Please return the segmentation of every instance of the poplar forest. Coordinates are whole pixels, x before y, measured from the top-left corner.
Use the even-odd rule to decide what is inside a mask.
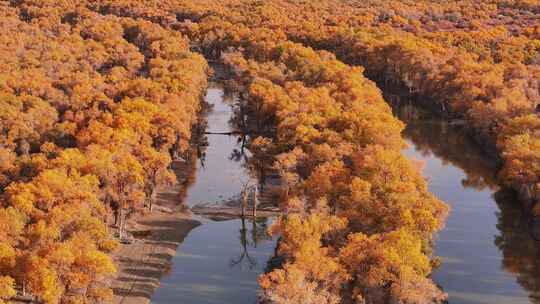
[[[200,137],[242,135],[242,150],[250,150],[246,166],[256,184],[267,184],[268,171],[280,184],[271,201],[276,214],[261,236],[277,238],[273,260],[279,261],[261,272],[255,282],[258,303],[299,304],[446,303],[449,294],[431,276],[445,262],[434,246],[453,208],[432,192],[421,162],[406,156],[405,125],[392,108],[403,99],[435,120],[460,125],[465,137],[479,147],[480,155],[493,166],[490,184],[513,198],[529,223],[540,221],[540,0],[317,0],[13,0],[0,2],[0,295],[0,303],[116,303],[114,283],[121,271],[121,248],[135,248],[131,228],[136,218],[143,219],[165,208],[154,203],[162,190],[179,187],[175,206],[182,210],[184,193],[195,180],[197,157],[201,155]],[[224,135],[205,135],[203,114],[210,108],[204,101],[211,78],[220,82],[226,93],[236,96],[231,131]],[[520,282],[525,290],[540,292],[540,267],[530,275],[523,263],[540,265],[537,257],[513,259],[507,270],[532,277],[531,284]],[[253,214],[242,204],[241,220],[266,216],[263,206],[257,215],[253,201]],[[449,149],[466,155],[458,140]],[[247,196],[248,184],[231,190]],[[535,233],[533,224],[523,234]],[[175,164],[183,161],[187,164],[179,170]],[[538,293],[529,302],[540,303]],[[490,303],[513,303],[502,300]]]

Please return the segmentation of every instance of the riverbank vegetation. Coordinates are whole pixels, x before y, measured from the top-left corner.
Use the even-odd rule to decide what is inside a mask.
[[[242,32],[255,27],[265,29],[266,36],[281,37],[315,48],[330,51],[346,63],[365,67],[367,76],[382,86],[402,87],[421,104],[445,116],[466,119],[472,134],[487,150],[503,160],[499,180],[505,185],[518,190],[525,186],[534,193],[540,193],[540,179],[538,146],[540,142],[539,128],[540,96],[539,90],[540,68],[540,26],[537,21],[540,7],[533,1],[454,1],[446,3],[431,1],[373,1],[367,2],[328,0],[311,3],[292,1],[272,1],[264,2],[231,0],[217,2],[207,1],[194,3],[171,1],[170,11],[186,20],[185,24],[195,27],[212,22],[222,22],[204,40],[221,41],[211,46],[213,54],[218,53],[231,42],[242,43]]]
[[[106,281],[116,270],[109,254],[118,245],[108,228],[114,213],[121,238],[127,214],[142,210],[152,197],[153,190],[158,184],[170,183],[174,176],[168,169],[172,153],[181,153],[187,148],[191,126],[197,116],[200,98],[206,87],[207,65],[203,57],[189,51],[189,44],[180,34],[146,21],[100,15],[80,5],[39,1],[1,2],[2,41],[0,117],[0,203],[0,266],[1,278],[0,297],[6,299],[14,296],[17,291],[34,296],[41,303],[78,303],[103,302],[112,295]]]
[[[538,23],[538,5],[533,1],[518,1],[494,0],[480,3],[466,0],[443,3],[432,1],[372,1],[368,2],[329,0],[313,2],[283,0],[262,2],[258,1],[229,0],[225,1],[164,1],[160,10],[154,9],[149,13],[141,2],[131,1],[129,6],[104,0],[99,8],[117,14],[149,18],[183,31],[205,31],[204,27],[212,26],[200,43],[206,44],[207,56],[218,58],[221,52],[232,45],[246,47],[246,42],[259,40],[256,44],[283,39],[295,41],[314,48],[330,51],[344,62],[365,67],[367,76],[384,87],[401,87],[421,104],[447,117],[466,119],[473,135],[490,154],[501,159],[500,182],[519,191],[525,189],[533,195],[540,193],[538,156],[540,99],[539,86],[540,31]],[[255,28],[259,29],[257,38],[243,35]]]
[[[445,296],[427,277],[433,264],[430,247],[433,235],[444,223],[447,207],[429,193],[418,169],[400,154],[404,143],[400,135],[403,125],[394,116],[374,83],[362,77],[362,69],[349,66],[339,61],[330,53],[316,51],[286,40],[284,36],[276,35],[264,28],[249,29],[213,17],[207,21],[182,29],[197,47],[210,58],[221,58],[233,71],[234,89],[242,94],[251,117],[259,126],[276,126],[273,138],[255,138],[250,145],[257,158],[261,154],[271,154],[277,159],[275,164],[290,186],[281,206],[285,214],[273,228],[283,238],[278,252],[286,258],[283,267],[264,276],[260,280],[266,299],[278,303],[337,303],[343,299],[372,302],[397,300],[406,302],[439,301]],[[110,11],[127,11],[106,7]]]
[[[400,88],[423,105],[447,117],[465,119],[474,137],[501,159],[500,181],[509,187],[538,190],[540,181],[540,68],[539,5],[527,0],[456,1],[289,1],[212,0],[204,1],[156,0],[96,1],[65,3],[23,0],[2,3],[3,47],[2,105],[0,158],[1,216],[0,297],[9,298],[20,285],[47,303],[100,301],[109,292],[98,283],[115,270],[107,255],[115,245],[106,228],[107,216],[116,212],[120,228],[128,210],[137,210],[150,201],[156,184],[169,182],[171,155],[184,150],[199,108],[199,99],[206,85],[207,64],[201,55],[224,62],[234,74],[230,87],[242,95],[247,114],[262,127],[270,127],[273,136],[252,138],[250,145],[255,157],[272,158],[287,185],[281,204],[284,213],[272,229],[282,237],[278,253],[285,259],[282,267],[260,277],[265,300],[277,303],[426,303],[443,300],[445,296],[428,277],[436,261],[430,251],[434,235],[443,226],[448,207],[428,192],[418,166],[401,155],[403,124],[394,117],[376,85]]]
[[[258,152],[260,144],[266,148],[264,152],[276,155],[276,165],[290,185],[282,207],[285,214],[272,229],[282,237],[279,252],[286,260],[283,267],[262,277],[260,281],[267,298],[274,302],[338,303],[344,298],[371,301],[399,300],[412,302],[439,300],[445,296],[426,278],[430,271],[430,241],[433,233],[440,228],[446,215],[446,207],[429,193],[419,171],[399,153],[403,143],[399,135],[403,125],[392,116],[390,109],[372,82],[362,77],[360,69],[348,67],[326,53],[318,53],[297,44],[285,43],[271,50],[276,56],[260,63],[236,53],[226,56],[226,61],[233,69],[243,87],[240,91],[247,92],[248,106],[264,117],[273,117],[277,130],[274,138],[256,138],[252,144]],[[411,292],[411,286],[416,286],[418,292]],[[376,264],[372,259],[381,259]],[[395,260],[389,257],[397,254]]]

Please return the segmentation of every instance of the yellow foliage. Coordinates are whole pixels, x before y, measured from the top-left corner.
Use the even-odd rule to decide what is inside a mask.
[[[14,296],[16,293],[16,291],[14,287],[15,283],[14,279],[8,276],[0,276],[0,303],[4,303],[3,300],[7,300]]]

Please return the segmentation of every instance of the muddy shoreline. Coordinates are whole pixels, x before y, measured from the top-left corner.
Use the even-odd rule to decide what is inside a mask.
[[[177,253],[178,247],[182,245],[193,229],[205,222],[205,218],[214,221],[227,221],[241,218],[241,207],[240,200],[235,196],[219,201],[212,202],[204,200],[200,203],[193,206],[188,202],[188,189],[195,185],[197,178],[205,178],[198,176],[198,162],[206,162],[208,142],[208,136],[229,137],[234,134],[222,134],[208,135],[209,127],[207,119],[208,111],[215,111],[214,105],[209,105],[203,98],[199,121],[193,128],[192,149],[187,161],[181,160],[175,161],[170,168],[176,173],[178,182],[175,186],[158,188],[152,212],[140,213],[130,217],[127,221],[127,233],[132,236],[132,242],[128,244],[122,244],[113,257],[119,271],[110,284],[114,294],[113,304],[144,304],[149,303],[160,285],[163,277],[172,271],[173,259]],[[248,206],[245,218],[251,220],[274,217],[280,215],[280,210],[274,204],[280,194],[279,177],[268,178],[262,187],[266,190],[260,193],[260,199],[255,217],[252,212],[252,202]],[[214,73],[209,78],[210,83],[225,83],[229,76],[223,65],[213,64]]]
[[[142,214],[137,214],[127,220],[127,232],[134,237],[130,244],[122,244],[113,257],[118,269],[117,275],[110,284],[114,294],[112,303],[133,304],[141,304],[150,303],[151,296],[159,286],[161,278],[166,275],[171,266],[172,260],[178,247],[192,230],[202,223],[191,218],[191,213],[182,204],[186,189],[189,185],[188,178],[184,174],[189,168],[189,163],[182,161],[174,161],[171,168],[178,175],[178,181],[174,186],[158,188],[154,204],[153,211]]]

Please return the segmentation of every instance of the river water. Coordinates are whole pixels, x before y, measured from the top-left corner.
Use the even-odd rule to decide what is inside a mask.
[[[449,304],[540,303],[540,252],[538,244],[529,236],[527,220],[514,196],[498,189],[494,175],[496,171],[492,161],[486,159],[480,148],[466,136],[463,127],[453,126],[421,114],[413,106],[405,106],[400,108],[397,114],[407,125],[404,135],[410,146],[404,152],[409,158],[424,161],[424,176],[428,179],[430,191],[451,206],[451,212],[444,229],[436,240],[435,253],[442,258],[442,266],[433,272],[433,278],[449,295]]]
[[[529,236],[526,217],[522,213],[518,203],[512,196],[499,190],[496,184],[494,174],[496,170],[491,161],[484,159],[482,151],[463,134],[465,130],[429,118],[411,107],[403,106],[395,112],[408,125],[403,134],[410,146],[403,151],[407,156],[424,163],[424,175],[429,182],[429,190],[451,206],[451,212],[445,228],[438,237],[435,247],[435,253],[442,258],[442,266],[433,272],[433,279],[448,294],[450,304],[540,303],[540,250],[538,244]],[[152,299],[152,303],[215,304],[219,303],[254,304],[258,288],[256,278],[264,271],[267,262],[273,254],[276,241],[267,237],[264,232],[270,221],[263,218],[255,222],[238,220],[217,221],[199,218],[204,223],[192,231],[178,250],[169,274],[164,279]],[[200,155],[195,181],[188,190],[186,205],[191,206],[198,203],[223,200],[237,194],[242,184],[248,177],[244,156],[240,152],[240,140],[237,136],[207,135],[208,146]],[[205,101],[213,107],[207,114],[207,131],[218,132],[231,131],[232,103],[235,99],[225,96],[222,87],[217,84],[211,84]]]
[[[160,286],[152,298],[152,303],[222,304],[226,303],[243,304],[255,304],[258,289],[257,276],[263,272],[269,259],[273,256],[276,243],[275,239],[268,238],[265,232],[270,220],[264,219],[242,221],[238,220],[217,221],[196,217],[203,224],[192,230],[178,249],[171,270],[162,280]],[[242,183],[248,180],[248,172],[245,166],[244,158],[241,154],[241,144],[238,136],[216,135],[207,135],[206,141],[208,145],[200,154],[195,180],[188,190],[185,202],[190,207],[198,203],[218,201],[229,198],[239,193]],[[231,131],[232,104],[235,98],[225,96],[222,88],[219,84],[211,83],[205,100],[211,107],[207,114],[207,132],[226,132]]]

